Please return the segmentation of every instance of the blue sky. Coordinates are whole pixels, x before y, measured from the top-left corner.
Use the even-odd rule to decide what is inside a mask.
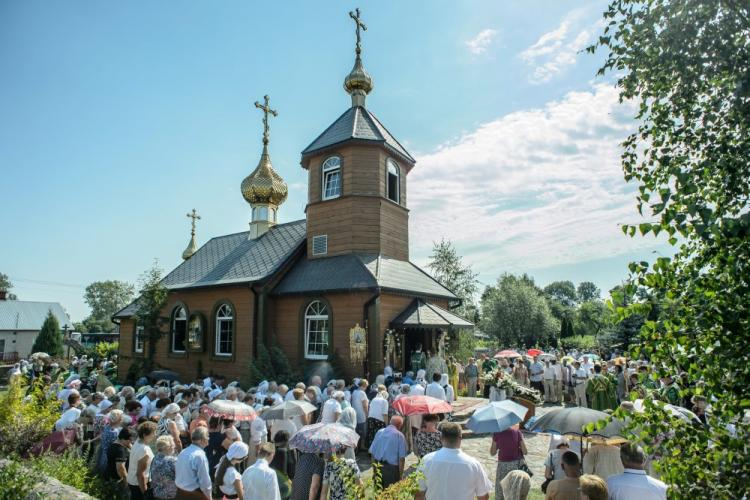
[[[89,313],[81,297],[86,283],[112,278],[134,282],[156,257],[167,271],[177,265],[189,238],[188,211],[195,207],[203,217],[198,226],[199,244],[214,236],[247,230],[250,212],[239,191],[239,183],[256,165],[261,146],[261,115],[251,104],[267,93],[279,114],[270,127],[273,164],[289,185],[291,194],[279,213],[282,222],[303,218],[307,176],[299,164],[299,152],[350,105],[341,83],[353,64],[354,32],[348,11],[359,5],[368,30],[363,36],[364,62],[376,85],[366,104],[418,160],[408,183],[412,260],[424,265],[434,240],[451,238],[487,285],[503,272],[529,272],[542,284],[558,279],[592,280],[606,290],[625,278],[627,262],[670,252],[660,241],[624,238],[617,224],[637,221],[633,191],[621,178],[618,144],[633,127],[630,104],[619,105],[610,80],[594,78],[602,57],[578,52],[596,36],[606,2],[494,1],[349,2],[147,1],[109,2],[11,0],[0,3],[0,223],[0,271],[10,276],[21,299],[60,301],[76,321]]]

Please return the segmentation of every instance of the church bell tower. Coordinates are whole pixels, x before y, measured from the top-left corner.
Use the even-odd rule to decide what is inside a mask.
[[[415,160],[366,106],[366,98],[373,88],[373,80],[364,68],[361,55],[361,32],[367,29],[357,9],[349,13],[355,24],[356,42],[354,67],[344,80],[344,88],[351,97],[351,106],[302,152],[301,165],[308,171],[307,238],[307,256],[311,259],[353,253],[376,254],[408,262],[408,219],[406,177],[415,164]]]

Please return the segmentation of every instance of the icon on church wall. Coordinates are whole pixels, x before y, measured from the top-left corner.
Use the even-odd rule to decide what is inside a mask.
[[[353,363],[360,363],[364,361],[366,357],[367,345],[366,336],[367,334],[366,329],[363,328],[357,323],[354,328],[350,329],[350,361]]]
[[[190,317],[188,325],[188,346],[191,351],[202,352],[204,348],[205,317],[200,313],[193,313]]]

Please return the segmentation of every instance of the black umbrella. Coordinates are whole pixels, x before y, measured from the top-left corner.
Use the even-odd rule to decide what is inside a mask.
[[[570,434],[585,436],[599,436],[607,438],[620,437],[624,437],[624,431],[625,423],[619,419],[614,419],[601,429],[594,429],[590,432],[586,431],[585,427],[590,424],[595,424],[601,420],[605,420],[610,416],[604,412],[582,407],[571,407],[551,411],[540,418],[535,422],[532,431],[543,432],[555,432],[563,435]]]
[[[173,371],[167,370],[154,370],[148,374],[148,377],[154,380],[158,381],[163,380],[174,381],[179,380],[179,374]]]

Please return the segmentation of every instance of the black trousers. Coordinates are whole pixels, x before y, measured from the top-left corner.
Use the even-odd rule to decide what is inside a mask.
[[[391,485],[396,483],[401,480],[400,469],[398,465],[392,465],[385,461],[378,461],[381,467],[382,481],[382,488],[384,489]]]

